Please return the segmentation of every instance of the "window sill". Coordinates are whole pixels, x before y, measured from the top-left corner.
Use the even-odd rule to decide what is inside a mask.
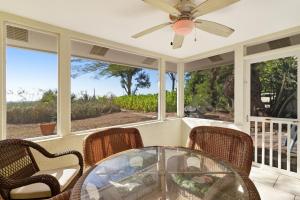
[[[81,131],[71,132],[70,136],[71,135],[79,135],[77,136],[87,135],[91,133],[103,130],[110,128],[114,128],[121,127],[125,128],[130,127],[135,127],[139,126],[152,124],[164,122],[160,120],[155,119],[157,120],[152,120],[141,122],[125,124],[118,125],[106,127],[104,127],[93,129],[85,130]]]
[[[103,127],[94,129],[72,132],[69,134],[63,136],[59,135],[44,136],[32,138],[28,138],[24,140],[26,140],[38,143],[43,142],[45,142],[57,140],[69,137],[84,136],[85,136],[92,133],[110,128],[123,127],[123,128],[130,127],[136,127],[146,125],[161,123],[168,121],[171,121],[180,119],[182,118],[176,117],[169,117],[171,118],[167,118],[164,120],[152,120],[141,122],[125,124],[112,126],[107,127]]]
[[[44,136],[31,138],[24,139],[26,140],[39,143],[40,142],[51,141],[55,140],[60,139],[63,137],[61,136],[56,134],[57,135],[46,136]]]

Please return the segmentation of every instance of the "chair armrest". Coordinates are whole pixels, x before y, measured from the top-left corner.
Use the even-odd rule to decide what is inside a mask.
[[[72,154],[75,155],[78,159],[78,160],[80,167],[80,176],[82,175],[83,171],[83,158],[80,152],[74,150],[70,150],[70,151],[63,152],[52,154],[49,156],[45,156],[51,158],[63,157],[61,156],[72,155]]]
[[[38,151],[46,157],[49,158],[55,158],[63,156],[72,154],[76,156],[77,156],[80,167],[80,176],[82,175],[83,171],[83,158],[80,152],[72,150],[60,153],[54,153],[54,154],[49,152],[44,148],[38,144],[30,141],[24,140],[18,141],[20,140],[15,140],[11,139],[11,143],[13,143],[17,142],[34,149]]]
[[[70,200],[71,192],[71,190],[68,190],[60,194],[48,199],[49,200]]]
[[[1,184],[1,187],[6,189],[10,190],[21,187],[36,183],[43,183],[49,186],[51,193],[52,196],[56,195],[60,193],[60,185],[57,179],[54,177],[50,175],[37,175],[33,176],[21,179],[17,179],[11,180],[13,179],[7,179],[4,184]]]

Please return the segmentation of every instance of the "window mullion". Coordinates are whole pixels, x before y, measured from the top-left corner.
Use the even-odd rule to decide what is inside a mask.
[[[234,95],[235,93],[234,100],[234,121],[236,125],[238,125],[243,126],[244,122],[245,111],[244,110],[244,101],[245,101],[243,92],[235,92],[238,91],[244,91],[244,85],[245,87],[244,80],[244,65],[243,56],[244,52],[243,50],[243,46],[239,45],[235,50],[235,54],[234,52],[235,57],[234,62]],[[235,102],[239,102],[240,103],[235,103]]]
[[[178,65],[177,63],[177,74],[178,78],[177,85],[177,116],[180,117],[184,117],[184,65],[183,63],[179,63]]]
[[[6,33],[5,26],[4,22],[2,18],[0,18],[0,88],[1,86],[0,91],[0,139],[5,139],[6,137],[6,82],[5,63],[5,37]]]
[[[58,112],[57,110],[58,116],[58,134],[62,136],[66,136],[66,135],[70,134],[71,126],[71,103],[70,99],[71,89],[71,77],[70,73],[71,73],[70,67],[71,53],[71,42],[69,36],[62,34],[60,35],[59,44],[59,76],[58,99]]]
[[[165,82],[166,64],[165,60],[164,59],[160,59],[159,70],[159,85],[158,106],[158,119],[163,121],[164,119],[165,121],[166,105],[166,95]]]

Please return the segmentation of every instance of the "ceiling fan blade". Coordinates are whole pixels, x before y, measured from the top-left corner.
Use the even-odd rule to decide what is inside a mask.
[[[136,38],[135,39],[143,36],[147,34],[149,34],[155,31],[163,28],[173,23],[169,22],[166,22],[168,23],[164,23],[150,28],[136,34],[132,36],[132,38]]]
[[[163,0],[142,0],[146,3],[149,4],[154,7],[166,12],[174,16],[178,16],[181,15],[181,12],[177,9]]]
[[[193,17],[196,18],[202,15],[212,12],[230,5],[239,1],[240,0],[206,0],[206,1],[202,3],[192,10]]]
[[[184,36],[176,34],[175,35],[173,41],[173,49],[176,49],[181,48],[184,40]]]
[[[205,20],[201,20],[199,19],[195,21],[195,24],[196,28],[200,29],[207,32],[214,34],[219,36],[226,37],[230,36],[234,31],[235,30],[231,28],[224,25],[218,23]]]

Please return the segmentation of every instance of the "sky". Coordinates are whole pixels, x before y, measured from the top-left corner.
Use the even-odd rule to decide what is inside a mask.
[[[11,47],[7,47],[6,52],[6,83],[7,101],[35,101],[40,99],[44,91],[51,89],[52,90],[57,90],[58,86],[58,58],[57,54],[28,50]],[[95,90],[96,95],[102,96],[104,95],[113,94],[117,96],[125,95],[125,91],[121,87],[119,78],[108,78],[94,79],[92,74],[85,74],[87,75],[82,75],[76,78],[71,78],[71,92],[77,95],[84,93],[88,93],[89,95],[93,95]],[[156,70],[144,69],[147,74],[149,74],[151,84],[150,88],[139,89],[137,93],[139,94],[158,93],[158,71]],[[171,82],[168,76],[166,74],[166,89],[171,90]]]

